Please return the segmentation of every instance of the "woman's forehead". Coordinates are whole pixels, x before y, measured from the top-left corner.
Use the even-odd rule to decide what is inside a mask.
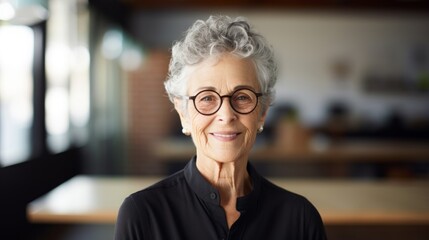
[[[193,68],[190,72],[188,82],[188,90],[194,92],[200,90],[209,89],[219,91],[232,91],[241,88],[249,88],[256,91],[260,88],[253,62],[249,59],[238,58],[238,57],[231,55],[226,55],[215,60],[211,59],[204,61],[199,64],[192,67]]]

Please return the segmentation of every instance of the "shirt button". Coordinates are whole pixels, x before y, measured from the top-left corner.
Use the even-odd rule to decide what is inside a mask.
[[[210,197],[212,200],[216,199],[217,196],[216,193],[212,192],[211,194],[210,192]]]

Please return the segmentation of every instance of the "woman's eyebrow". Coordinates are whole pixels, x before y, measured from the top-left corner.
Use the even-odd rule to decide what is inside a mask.
[[[239,85],[235,87],[234,87],[233,91],[237,90],[238,89],[244,89],[242,88],[249,89],[255,91],[255,88],[249,85]]]
[[[196,89],[196,92],[199,92],[205,90],[211,90],[216,91],[216,88],[211,86],[202,86],[204,87],[200,87]]]
[[[235,86],[231,92],[231,93],[239,89],[249,89],[255,91],[257,90],[253,87],[249,85],[238,85],[236,86]],[[201,91],[208,90],[217,91],[215,92],[219,91],[214,87],[210,86],[202,86],[204,87],[200,87],[195,90],[196,93],[197,91],[197,93]]]
[[[191,91],[192,92],[188,95],[195,95],[203,91],[209,90],[217,92],[217,89],[215,87],[207,86],[203,86]]]

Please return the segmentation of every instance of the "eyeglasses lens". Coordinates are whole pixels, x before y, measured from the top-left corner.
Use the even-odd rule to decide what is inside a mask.
[[[221,98],[220,97],[216,92],[212,91],[203,91],[198,94],[195,99],[195,105],[198,111],[199,111],[204,114],[210,114],[216,111],[218,108],[221,102]]]
[[[231,101],[232,106],[237,112],[242,113],[248,113],[252,111],[256,105],[257,103],[257,96],[252,91],[248,90],[241,90],[236,92],[235,92],[231,98],[230,103]]]

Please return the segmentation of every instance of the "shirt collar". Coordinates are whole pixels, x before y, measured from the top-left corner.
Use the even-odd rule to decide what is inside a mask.
[[[185,167],[184,172],[185,178],[187,182],[198,197],[206,202],[217,205],[220,205],[220,198],[219,191],[215,188],[203,177],[199,171],[196,166],[196,155],[191,160]],[[255,206],[260,192],[260,185],[261,177],[256,171],[250,163],[247,164],[247,170],[252,181],[253,189],[248,195],[238,198],[236,207],[238,211],[242,212],[252,206]]]

